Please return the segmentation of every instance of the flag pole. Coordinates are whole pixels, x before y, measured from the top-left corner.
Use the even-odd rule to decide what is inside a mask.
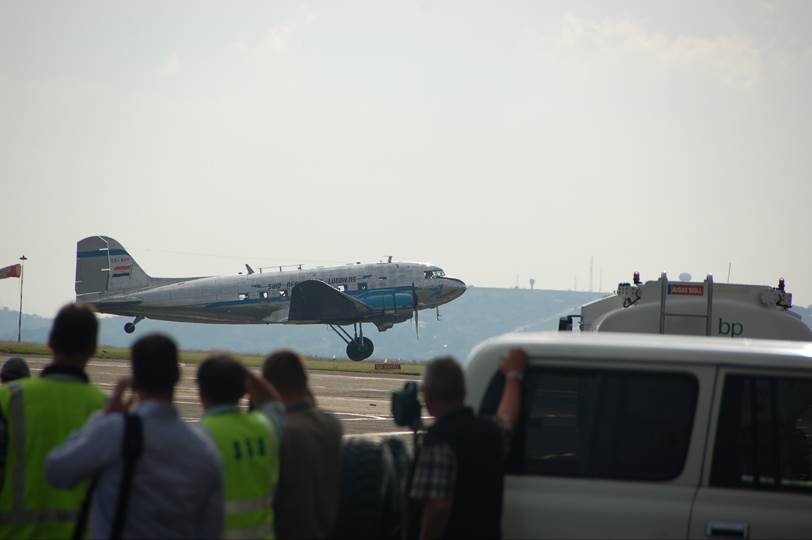
[[[24,268],[24,264],[27,259],[23,254],[19,260],[21,261],[20,278],[20,300],[18,318],[18,336],[17,343],[21,342],[21,320],[22,316],[23,296],[23,290]]]

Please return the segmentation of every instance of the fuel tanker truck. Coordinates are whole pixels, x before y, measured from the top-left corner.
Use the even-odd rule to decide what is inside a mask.
[[[621,283],[614,294],[583,305],[580,314],[560,318],[559,330],[572,332],[575,319],[581,319],[576,328],[586,332],[619,332],[714,336],[732,338],[749,338],[812,341],[812,330],[801,319],[800,315],[791,311],[792,295],[786,291],[784,278],[780,279],[777,287],[727,283],[715,283],[711,274],[702,282],[682,281],[670,281],[664,272],[657,280],[642,282],[639,273],[635,271],[632,283]]]

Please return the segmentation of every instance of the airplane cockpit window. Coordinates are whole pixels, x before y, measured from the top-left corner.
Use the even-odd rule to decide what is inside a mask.
[[[424,272],[424,275],[426,279],[430,279],[439,278],[445,277],[445,274],[443,270],[439,269],[434,269],[436,270],[429,270]]]

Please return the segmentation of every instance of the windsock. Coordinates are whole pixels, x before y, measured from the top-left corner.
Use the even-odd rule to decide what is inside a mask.
[[[17,278],[21,277],[21,264],[18,263],[13,265],[2,268],[0,268],[0,279],[15,277]]]

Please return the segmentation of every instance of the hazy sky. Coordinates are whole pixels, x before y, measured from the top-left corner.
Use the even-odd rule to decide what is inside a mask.
[[[394,258],[434,262],[472,285],[509,287],[535,277],[537,288],[587,289],[590,257],[595,259],[594,286],[609,290],[637,270],[651,280],[663,271],[726,279],[730,261],[733,281],[772,285],[783,275],[798,305],[812,304],[810,229],[812,222],[812,33],[812,2],[725,1],[439,2],[49,2],[0,0],[0,267],[27,255],[24,310],[48,316],[73,297],[76,240],[101,233],[120,240],[147,272],[156,276],[229,274],[253,266],[300,263],[313,265]],[[17,307],[19,280],[0,280],[0,305]]]

